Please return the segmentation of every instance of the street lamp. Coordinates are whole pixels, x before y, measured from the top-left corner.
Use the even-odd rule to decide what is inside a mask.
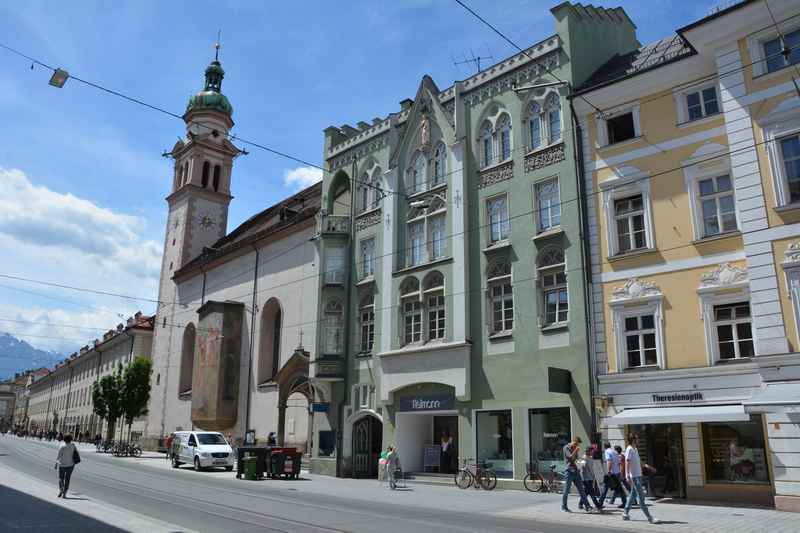
[[[54,71],[49,81],[49,85],[59,88],[63,88],[64,85],[69,77],[68,72],[62,69],[58,68],[54,70]]]

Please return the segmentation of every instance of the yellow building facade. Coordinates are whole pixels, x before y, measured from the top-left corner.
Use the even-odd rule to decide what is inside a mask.
[[[739,2],[676,31],[675,35],[617,57],[599,69],[573,97],[583,155],[584,206],[587,217],[587,251],[591,258],[592,360],[598,379],[596,403],[603,439],[620,445],[627,433],[638,432],[642,438],[641,454],[658,470],[650,482],[656,495],[773,504],[779,509],[800,510],[800,360],[798,330],[800,315],[800,80],[800,27],[800,3],[785,0]]]

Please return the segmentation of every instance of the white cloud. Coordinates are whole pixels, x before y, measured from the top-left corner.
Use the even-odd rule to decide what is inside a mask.
[[[286,171],[284,177],[284,185],[289,188],[298,191],[310,186],[322,180],[323,178],[323,171],[320,169],[312,167],[297,167],[297,168]]]
[[[142,300],[100,295],[0,278],[0,319],[0,329],[25,340],[37,348],[58,351],[73,350],[102,335],[102,331],[55,326],[54,324],[109,329],[141,308],[144,313],[153,313],[157,296],[162,249],[160,244],[143,236],[147,220],[100,206],[84,198],[58,192],[36,184],[20,170],[0,168],[0,273],[108,292],[133,296]],[[41,322],[41,324],[26,324],[22,322]]]

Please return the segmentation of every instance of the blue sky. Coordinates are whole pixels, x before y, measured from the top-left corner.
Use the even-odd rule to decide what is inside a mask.
[[[500,61],[514,50],[451,0],[243,2],[90,2],[27,1],[0,4],[0,42],[74,74],[181,114],[191,93],[201,88],[203,70],[212,57],[217,28],[223,29],[221,59],[227,74],[222,87],[234,106],[235,133],[321,165],[324,127],[352,123],[397,111],[400,99],[414,96],[421,77],[428,73],[442,89],[472,73],[471,67],[452,65],[471,49]],[[171,163],[159,155],[183,133],[183,123],[69,80],[63,91],[47,86],[50,73],[0,49],[0,112],[5,126],[0,131],[0,272],[155,299]],[[151,303],[63,290],[0,278],[0,329],[20,336],[37,347],[68,351],[103,333],[89,328],[108,329],[139,308],[153,312]],[[250,154],[235,161],[229,230],[254,213],[290,193],[299,185],[285,178],[314,175],[298,164],[249,147]],[[538,0],[468,0],[468,4],[524,47],[555,32],[549,8],[560,2]],[[636,24],[641,42],[653,41],[704,15],[714,0],[595,1],[605,7],[623,6]],[[24,322],[71,325],[58,327]]]

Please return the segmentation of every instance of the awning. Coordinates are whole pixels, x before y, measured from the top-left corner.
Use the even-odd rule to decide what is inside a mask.
[[[710,422],[749,421],[749,414],[745,410],[743,405],[739,405],[670,407],[660,407],[627,409],[610,418],[609,423],[618,425],[633,424],[652,424],[675,423]]]
[[[800,405],[800,381],[793,383],[768,383],[765,388],[754,394],[752,398],[742,401],[745,407],[757,406]]]

